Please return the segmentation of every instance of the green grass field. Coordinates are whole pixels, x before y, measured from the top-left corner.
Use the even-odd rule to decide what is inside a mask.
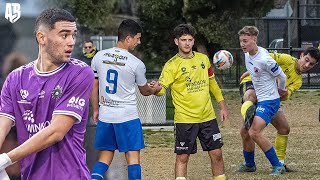
[[[233,91],[223,92],[230,112],[229,123],[225,123],[224,127],[220,127],[222,134],[224,143],[223,150],[223,155],[225,163],[225,173],[229,179],[244,179],[248,180],[263,179],[315,179],[320,179],[320,124],[319,120],[320,96],[320,90],[314,91],[300,91],[293,95],[291,99],[282,103],[281,110],[284,111],[291,127],[289,138],[285,163],[292,169],[297,170],[297,172],[286,173],[276,178],[269,176],[271,169],[270,165],[260,148],[256,146],[256,157],[257,171],[253,173],[240,173],[236,172],[239,164],[243,163],[241,138],[239,132],[243,122],[240,116],[240,108],[241,102],[237,91]],[[150,180],[153,179],[170,180],[174,179],[174,170],[175,154],[173,153],[174,137],[174,132],[171,130],[163,130],[159,131],[145,130],[145,141],[146,147],[141,154],[144,179]],[[212,179],[210,161],[207,153],[203,152],[200,145],[198,148],[198,154],[191,155],[188,167],[188,180],[203,180]],[[274,126],[270,125],[265,129],[265,134],[273,143],[276,132]],[[215,110],[218,104],[214,103]],[[215,114],[220,114],[217,110]]]

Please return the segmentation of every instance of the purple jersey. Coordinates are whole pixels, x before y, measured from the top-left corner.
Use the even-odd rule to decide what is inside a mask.
[[[14,121],[17,129],[17,138],[20,145],[45,127],[49,126],[53,115],[58,114],[68,115],[75,117],[77,121],[61,141],[37,153],[32,154],[21,160],[21,173],[22,179],[28,180],[43,179],[49,180],[54,179],[65,180],[82,179],[90,179],[90,173],[86,165],[86,153],[83,147],[84,136],[88,117],[89,98],[92,89],[94,77],[92,69],[84,63],[78,60],[71,59],[69,63],[65,63],[58,68],[50,72],[39,72],[35,67],[36,61],[30,63],[17,69],[11,73],[6,80],[1,93],[1,97],[0,116],[4,116]]]

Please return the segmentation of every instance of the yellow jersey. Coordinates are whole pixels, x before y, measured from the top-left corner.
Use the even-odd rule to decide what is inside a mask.
[[[286,100],[296,91],[302,86],[302,76],[301,72],[297,71],[297,69],[296,68],[298,59],[287,54],[275,53],[270,53],[270,55],[279,65],[287,77],[286,86],[286,87],[288,90],[288,96],[285,98],[280,100]],[[251,80],[250,76],[246,76],[241,82],[241,84],[242,84]]]
[[[157,95],[159,96],[164,94],[167,88],[171,86],[171,93],[173,100],[173,104],[175,108],[174,123],[199,123],[208,121],[216,118],[215,112],[214,112],[209,91],[211,91],[217,102],[224,100],[221,90],[215,79],[210,62],[207,56],[197,52],[193,52],[193,56],[189,58],[184,58],[177,54],[167,61],[162,71],[159,81],[162,86],[161,91]]]

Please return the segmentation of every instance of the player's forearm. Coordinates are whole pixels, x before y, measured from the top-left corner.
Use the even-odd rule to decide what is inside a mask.
[[[29,139],[19,146],[11,151],[7,153],[10,158],[12,162],[14,162],[18,161],[27,156],[33,153],[38,152],[62,140],[67,132],[68,132],[75,122],[75,118],[69,116],[61,115],[55,115],[52,120],[50,125],[40,131],[34,135]],[[59,120],[54,119],[56,118],[60,118]],[[62,117],[67,117],[65,118],[61,118]]]
[[[99,111],[99,97],[98,92],[99,94],[98,90],[99,86],[97,79],[96,81],[95,79],[93,89],[90,97],[90,101],[93,109],[93,111]]]
[[[281,73],[277,76],[279,80],[278,83],[278,88],[283,90],[284,89],[286,88],[286,76],[282,70]]]
[[[221,89],[220,88],[218,84],[214,78],[210,79],[209,80],[209,87],[210,91],[214,96],[217,102],[222,102],[220,101],[224,100]]]
[[[0,119],[0,128],[1,126],[0,135],[0,150],[1,148],[3,143],[13,124],[13,121],[7,118],[1,116]]]

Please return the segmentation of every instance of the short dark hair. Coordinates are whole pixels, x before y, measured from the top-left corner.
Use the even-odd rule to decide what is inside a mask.
[[[51,8],[44,10],[37,18],[35,24],[35,34],[39,29],[40,25],[42,25],[46,26],[50,30],[54,29],[54,26],[56,22],[62,21],[75,22],[76,20],[74,16],[69,12],[67,10],[56,8]]]
[[[174,28],[174,37],[177,39],[184,35],[191,35],[193,38],[196,34],[196,31],[194,27],[192,25],[186,24],[180,24]]]
[[[121,41],[126,40],[124,39],[128,36],[133,37],[139,33],[142,33],[142,27],[135,21],[131,19],[128,19],[124,20],[122,22],[119,26],[118,31],[118,40]]]
[[[92,43],[93,45],[93,41],[88,39],[83,41],[85,42],[83,43]]]
[[[318,48],[313,47],[310,47],[306,48],[303,52],[304,56],[305,55],[309,54],[312,58],[315,58],[318,64],[320,57],[320,52]]]

